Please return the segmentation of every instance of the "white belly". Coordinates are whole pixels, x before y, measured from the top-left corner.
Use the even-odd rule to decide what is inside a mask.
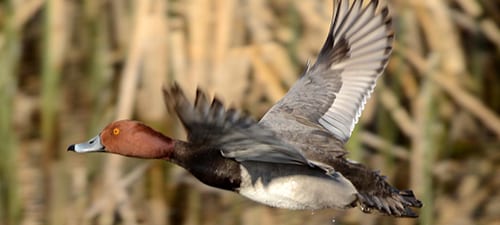
[[[248,198],[266,205],[282,208],[302,210],[315,210],[325,208],[344,208],[349,207],[356,198],[357,191],[350,181],[339,174],[335,178],[325,175],[323,171],[313,170],[305,166],[288,165],[280,164],[265,163],[249,162],[243,162],[241,167],[242,175],[241,187],[239,193]]]

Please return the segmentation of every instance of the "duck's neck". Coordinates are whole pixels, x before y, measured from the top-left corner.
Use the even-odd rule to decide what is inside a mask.
[[[157,131],[149,127],[145,126],[138,126],[136,130],[135,134],[127,138],[126,143],[120,148],[120,152],[113,152],[115,153],[131,157],[147,159],[159,159],[172,160],[175,151],[178,151],[179,146],[184,146],[177,143],[182,143],[182,141],[178,140],[168,137]]]
[[[158,133],[159,135],[151,138],[149,141],[148,146],[149,149],[146,151],[141,151],[142,153],[141,158],[154,159],[160,159],[171,160],[173,156],[175,151],[177,151],[176,146],[177,146],[177,142],[181,142],[181,141],[162,135],[164,134]]]

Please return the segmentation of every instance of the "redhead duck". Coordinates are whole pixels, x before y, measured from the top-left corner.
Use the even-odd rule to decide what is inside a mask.
[[[326,208],[348,208],[358,206],[364,212],[376,211],[386,215],[401,217],[418,217],[411,209],[423,206],[411,190],[401,191],[390,185],[383,176],[360,164],[347,159],[344,145],[348,140],[366,102],[374,88],[377,77],[383,72],[392,49],[393,33],[387,7],[380,7],[377,0],[365,4],[360,0],[356,0],[351,4],[346,0],[337,0],[335,4],[335,9],[329,33],[315,64],[307,67],[303,75],[282,99],[267,112],[259,122],[233,109],[225,109],[222,103],[215,98],[210,102],[202,91],[198,90],[194,104],[190,103],[177,85],[164,89],[165,102],[169,110],[176,113],[189,134],[186,142],[165,136],[140,122],[129,120],[116,121],[105,127],[97,136],[86,142],[69,146],[67,150],[78,152],[106,152],[147,159],[165,159],[181,166],[207,185],[236,192],[250,199],[270,206],[291,209],[316,210]]]

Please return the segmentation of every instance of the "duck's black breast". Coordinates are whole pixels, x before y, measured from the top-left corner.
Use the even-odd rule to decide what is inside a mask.
[[[218,149],[211,147],[198,147],[191,146],[191,148],[187,149],[180,154],[178,152],[176,163],[183,167],[187,170],[199,180],[205,184],[214,187],[226,190],[234,191],[240,187],[241,181],[241,173],[240,164],[235,160],[223,157]]]

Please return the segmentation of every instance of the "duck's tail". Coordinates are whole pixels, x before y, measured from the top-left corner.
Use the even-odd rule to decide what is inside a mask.
[[[366,213],[370,213],[375,211],[386,215],[398,217],[419,217],[411,208],[420,208],[423,206],[422,202],[415,197],[413,191],[409,190],[401,191],[389,184],[385,179],[385,177],[376,172],[372,171],[361,164],[342,159],[342,163],[335,163],[340,165],[334,165],[335,170],[339,172],[352,182],[358,191],[357,200],[352,206],[359,206],[362,211]]]
[[[370,213],[374,210],[387,215],[399,217],[408,217],[415,218],[419,216],[411,208],[413,207],[418,208],[422,207],[422,203],[418,199],[417,200],[412,190],[407,190],[401,191],[396,189],[391,186],[390,189],[392,189],[389,195],[382,196],[376,195],[372,193],[362,192],[358,193],[358,205],[362,211],[366,213]]]

